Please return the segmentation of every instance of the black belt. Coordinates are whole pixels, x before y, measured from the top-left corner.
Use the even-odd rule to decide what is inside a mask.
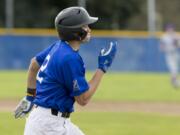
[[[70,113],[68,112],[62,112],[61,117],[68,118],[70,117]],[[51,114],[57,116],[58,116],[58,110],[54,109],[51,109]]]
[[[69,118],[70,117],[70,113],[69,112],[61,112],[62,113],[61,116],[61,117],[65,118]],[[52,109],[51,107],[51,114],[57,116],[58,116],[58,112],[59,112],[57,109]],[[37,108],[39,106],[37,105],[34,107]]]

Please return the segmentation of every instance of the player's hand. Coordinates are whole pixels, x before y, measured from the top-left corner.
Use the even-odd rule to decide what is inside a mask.
[[[111,65],[116,54],[116,52],[117,48],[116,50],[117,42],[110,42],[110,43],[109,47],[106,51],[105,48],[101,49],[98,59],[98,68],[101,69],[105,74],[106,72]]]
[[[23,117],[30,112],[33,107],[33,105],[34,105],[32,101],[33,101],[33,97],[32,97],[27,96],[23,98],[17,106],[14,112],[15,119],[16,118],[22,118]]]

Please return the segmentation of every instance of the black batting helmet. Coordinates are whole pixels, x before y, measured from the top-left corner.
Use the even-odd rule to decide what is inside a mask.
[[[82,40],[86,37],[87,33],[84,29],[81,28],[85,25],[88,25],[96,22],[99,19],[96,17],[91,17],[86,10],[82,7],[70,7],[63,10],[56,16],[55,21],[55,26],[61,39],[66,41],[75,40]]]

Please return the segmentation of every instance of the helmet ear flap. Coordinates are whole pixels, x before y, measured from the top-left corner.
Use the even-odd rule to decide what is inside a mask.
[[[75,40],[82,41],[87,35],[87,31],[86,31],[82,28],[66,28],[60,27],[62,28],[59,28],[58,32],[59,36],[61,39],[66,41]]]
[[[87,31],[85,31],[85,30],[81,28],[81,29],[78,34],[80,38],[79,40],[81,41],[82,40],[87,36]]]

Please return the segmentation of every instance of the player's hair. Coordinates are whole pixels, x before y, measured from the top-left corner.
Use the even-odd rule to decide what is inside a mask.
[[[55,26],[61,40],[69,41],[72,40],[76,40],[80,41],[84,39],[86,37],[87,33],[82,27],[86,25],[88,25],[96,22],[99,19],[96,17],[91,17],[86,10],[82,7],[70,7],[63,10],[56,16],[55,21]]]

